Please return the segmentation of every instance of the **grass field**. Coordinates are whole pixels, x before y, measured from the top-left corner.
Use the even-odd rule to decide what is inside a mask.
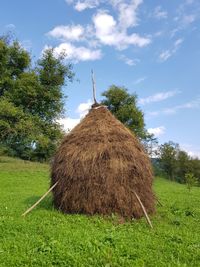
[[[193,188],[189,194],[185,186],[159,178],[155,179],[154,189],[164,207],[157,206],[157,214],[151,217],[154,228],[152,231],[143,219],[119,224],[116,217],[104,218],[97,216],[90,217],[82,215],[65,215],[53,209],[50,195],[25,218],[21,217],[22,213],[38,199],[47,189],[49,185],[49,167],[44,164],[26,162],[10,158],[0,157],[0,267],[25,266],[49,266],[106,266],[135,266],[165,266],[185,266],[196,267],[200,266],[200,188]]]

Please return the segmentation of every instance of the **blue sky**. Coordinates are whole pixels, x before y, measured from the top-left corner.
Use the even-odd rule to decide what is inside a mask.
[[[64,92],[68,95],[66,118],[62,120],[66,128],[76,124],[85,113],[91,103],[91,69],[95,70],[97,89],[97,98],[101,100],[101,93],[113,84],[126,87],[131,94],[135,92],[138,96],[138,104],[144,112],[146,125],[149,130],[157,136],[160,143],[170,140],[177,142],[192,155],[200,156],[200,141],[199,137],[200,127],[199,118],[200,112],[200,0],[155,1],[151,0],[71,0],[1,0],[0,19],[0,30],[1,34],[12,31],[26,49],[31,52],[34,61],[38,58],[46,47],[53,46],[57,54],[65,49],[69,61],[74,63],[74,70],[80,82],[76,81],[64,88]]]

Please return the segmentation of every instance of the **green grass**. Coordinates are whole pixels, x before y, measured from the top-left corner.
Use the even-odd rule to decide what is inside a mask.
[[[152,231],[144,219],[119,224],[116,217],[104,218],[99,216],[65,215],[53,209],[50,195],[40,205],[24,218],[20,215],[30,206],[49,188],[49,168],[46,164],[32,163],[9,158],[1,157],[0,162],[0,267],[25,266],[29,267],[34,266],[77,266],[121,266],[153,266],[182,266],[200,266],[200,188],[193,188],[189,194],[185,186],[159,178],[155,179],[154,190],[164,207],[157,206],[157,214],[151,217],[154,228]]]

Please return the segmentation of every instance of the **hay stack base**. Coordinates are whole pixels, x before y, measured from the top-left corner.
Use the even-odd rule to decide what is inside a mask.
[[[133,134],[104,107],[92,108],[87,116],[70,133],[66,135],[55,156],[52,165],[52,170],[51,181],[52,185],[58,181],[57,185],[53,190],[53,202],[56,208],[65,213],[74,213],[111,215],[113,213],[117,214],[125,218],[141,218],[144,214],[133,191],[137,193],[141,200],[148,214],[154,212],[154,196],[152,190],[152,182],[153,178],[150,161],[142,146]]]

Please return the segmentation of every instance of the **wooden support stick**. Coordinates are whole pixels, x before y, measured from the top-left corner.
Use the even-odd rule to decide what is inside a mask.
[[[24,216],[27,214],[39,204],[48,194],[50,192],[54,189],[52,188],[55,188],[58,183],[58,180],[43,196],[33,205],[26,211],[21,215]]]
[[[148,215],[145,208],[140,199],[136,192],[133,190],[134,195],[135,193],[136,198],[138,201],[143,211],[147,221],[151,228],[153,228],[152,224]]]

